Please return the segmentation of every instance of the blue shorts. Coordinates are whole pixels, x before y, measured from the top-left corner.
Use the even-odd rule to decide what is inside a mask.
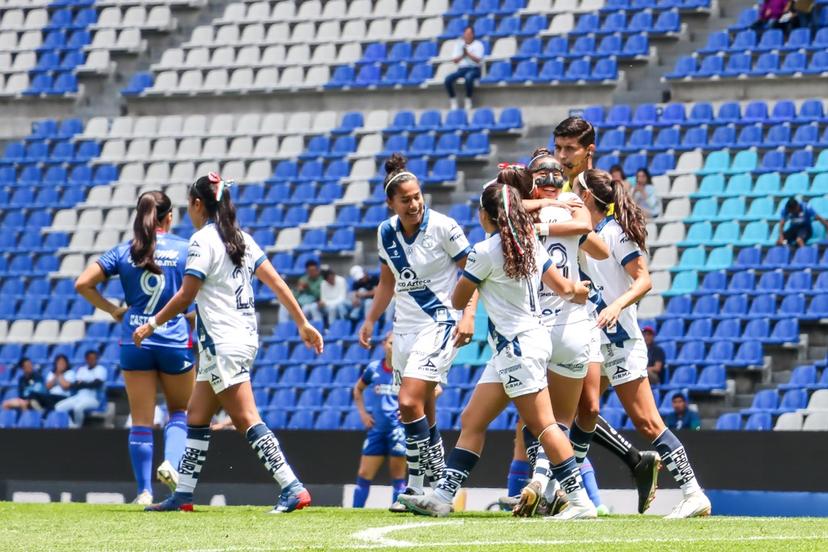
[[[192,369],[194,364],[192,350],[191,348],[156,347],[143,347],[139,349],[133,345],[122,344],[120,352],[120,366],[123,371],[143,371],[154,370],[172,375],[184,374]]]
[[[363,444],[362,455],[367,456],[391,456],[400,457],[405,456],[406,452],[405,434],[404,430],[400,425],[389,430],[369,430]]]

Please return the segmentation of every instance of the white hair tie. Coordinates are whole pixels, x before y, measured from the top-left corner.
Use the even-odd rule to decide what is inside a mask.
[[[413,179],[418,178],[412,172],[403,171],[391,178],[385,186],[384,190],[386,192],[391,184],[401,177],[405,177],[407,176]]]

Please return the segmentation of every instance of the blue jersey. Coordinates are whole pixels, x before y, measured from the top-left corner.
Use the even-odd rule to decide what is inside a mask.
[[[370,391],[365,397],[366,408],[374,419],[375,424],[373,430],[388,431],[400,425],[398,410],[398,400],[399,384],[395,383],[393,371],[382,361],[377,360],[369,363],[361,377],[361,379]]]
[[[182,285],[189,241],[177,236],[165,233],[158,233],[154,257],[163,274],[157,275],[142,268],[135,267],[130,257],[130,242],[121,243],[104,254],[97,261],[107,276],[118,275],[124,290],[126,302],[129,307],[122,321],[122,337],[130,341],[134,330],[147,322],[148,318],[158,313],[175,294]],[[179,314],[158,329],[142,343],[146,346],[156,346],[186,348],[191,346],[188,324],[184,316]]]

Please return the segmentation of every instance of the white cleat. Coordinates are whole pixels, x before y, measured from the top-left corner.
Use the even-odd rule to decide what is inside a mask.
[[[544,518],[546,519],[556,521],[564,521],[582,519],[596,519],[598,515],[596,508],[591,502],[588,504],[576,504],[570,501],[569,506],[561,512],[553,516]]]
[[[145,490],[138,495],[131,503],[144,506],[150,506],[153,502],[153,496],[150,492]]]
[[[444,502],[435,496],[433,492],[422,495],[399,495],[398,500],[410,510],[417,515],[421,515],[435,517],[445,517],[454,511],[452,504]]]
[[[167,459],[160,465],[159,465],[156,471],[157,480],[163,483],[173,492],[175,492],[178,483],[179,475],[177,471]]]
[[[702,517],[710,515],[712,510],[711,504],[709,500],[706,496],[703,491],[699,490],[683,498],[664,519],[680,519],[696,517]]]

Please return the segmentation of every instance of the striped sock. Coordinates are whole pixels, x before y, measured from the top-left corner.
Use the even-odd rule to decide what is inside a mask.
[[[700,490],[700,487],[695,476],[694,471],[690,463],[684,447],[674,434],[669,429],[665,429],[653,442],[654,447],[659,454],[666,467],[677,483],[682,489],[685,495],[691,494]]]
[[[443,476],[445,468],[444,448],[439,430],[435,424],[429,428],[429,444],[427,460],[425,466],[425,474],[433,488]]]
[[[584,488],[580,471],[577,463],[573,455],[562,463],[551,467],[553,473],[555,478],[560,484],[561,488],[566,494],[570,501],[574,504],[582,505],[587,503],[590,500]]]
[[[403,424],[406,436],[406,458],[408,466],[408,487],[416,491],[422,491],[424,478],[424,463],[427,458],[429,448],[430,434],[427,420],[425,416],[417,420]]]
[[[439,498],[445,502],[451,503],[459,490],[470,474],[479,459],[479,455],[473,452],[455,447],[449,456],[446,465],[445,474],[443,478],[439,483],[434,493]]]
[[[538,452],[540,448],[540,444],[538,440],[525,425],[522,428],[522,433],[528,461],[531,469],[534,469],[537,460]]]
[[[569,437],[575,454],[576,460],[579,464],[583,464],[586,458],[592,440],[594,435],[595,431],[587,432],[580,428],[576,421],[570,431]]]
[[[282,489],[298,480],[285,458],[278,441],[274,434],[268,429],[264,423],[260,422],[252,426],[246,431],[246,437],[251,446],[256,452],[260,460]]]
[[[176,491],[178,493],[193,493],[199,476],[206,458],[211,433],[209,426],[188,426],[185,448],[178,467],[179,475],[179,479]]]

